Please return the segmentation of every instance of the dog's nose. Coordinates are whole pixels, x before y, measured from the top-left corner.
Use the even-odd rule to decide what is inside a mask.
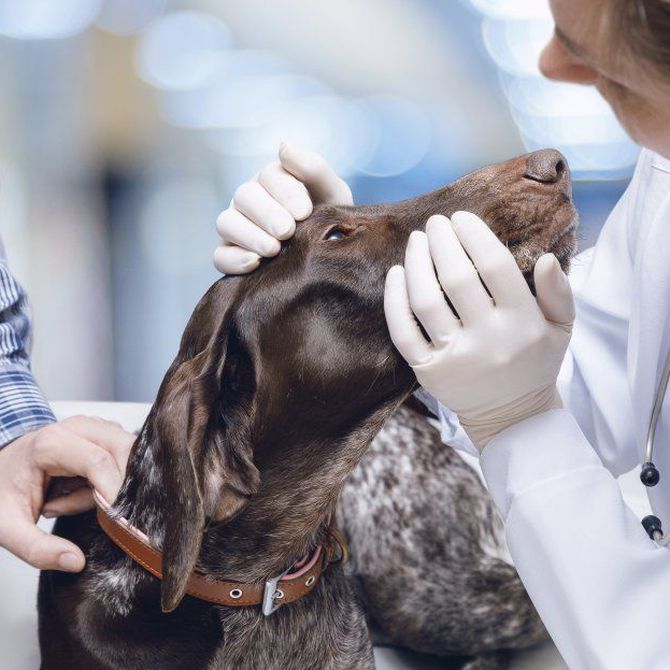
[[[568,172],[566,159],[559,151],[552,149],[546,149],[532,153],[528,157],[524,177],[533,181],[546,184],[554,184],[558,183],[565,177]]]

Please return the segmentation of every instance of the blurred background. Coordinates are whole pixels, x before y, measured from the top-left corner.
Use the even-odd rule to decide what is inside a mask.
[[[35,314],[34,369],[50,399],[151,401],[176,349],[184,325],[198,298],[218,276],[211,263],[217,213],[228,205],[234,189],[274,157],[281,140],[321,152],[351,184],[357,203],[400,200],[430,190],[474,169],[537,148],[556,146],[568,156],[576,179],[575,193],[582,220],[582,245],[589,245],[629,179],[639,149],[627,141],[602,100],[592,90],[544,82],[537,71],[535,59],[553,29],[545,0],[340,0],[331,3],[303,0],[0,0],[0,229],[13,271],[29,291]]]

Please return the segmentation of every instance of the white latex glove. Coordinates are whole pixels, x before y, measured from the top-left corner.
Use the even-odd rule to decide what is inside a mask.
[[[406,249],[405,268],[396,265],[388,272],[385,293],[385,313],[391,337],[395,345],[413,369],[421,386],[457,414],[468,435],[480,451],[493,436],[507,427],[540,412],[562,406],[556,387],[556,379],[570,339],[574,315],[574,305],[568,280],[553,254],[544,254],[534,267],[537,301],[533,296],[511,253],[476,215],[458,211],[450,220],[443,216],[432,216],[426,225],[426,232],[412,232]],[[431,340],[426,340],[417,323],[415,315]],[[448,297],[458,317],[445,299],[442,290]]]
[[[269,164],[250,181],[243,184],[237,189],[229,207],[218,216],[217,229],[223,241],[214,254],[214,264],[219,271],[229,274],[245,274],[257,268],[262,257],[274,257],[280,252],[281,241],[290,238],[295,232],[296,222],[308,218],[315,204],[351,205],[353,200],[350,188],[332,169],[319,154],[296,149],[286,144],[282,144],[279,151],[279,160]]]

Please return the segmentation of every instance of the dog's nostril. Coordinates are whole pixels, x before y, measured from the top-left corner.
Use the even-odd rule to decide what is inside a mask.
[[[549,184],[558,183],[563,177],[567,170],[567,164],[562,154],[556,150],[550,149],[534,152],[528,156],[524,177],[537,182]]]

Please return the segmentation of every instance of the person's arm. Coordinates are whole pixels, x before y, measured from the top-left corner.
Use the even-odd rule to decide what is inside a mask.
[[[575,299],[576,315],[571,341],[560,371],[557,384],[564,406],[569,409],[605,466],[617,477],[638,464],[633,429],[635,422],[632,411],[627,363],[630,293],[633,285],[631,251],[627,244],[628,232],[623,215],[629,206],[628,192],[610,216],[595,246],[573,259],[570,279]],[[424,392],[421,398],[440,421],[443,441],[456,449],[478,456],[478,452],[461,426],[454,412]]]
[[[505,523],[507,542],[516,567],[543,621],[570,668],[594,670],[666,669],[670,656],[670,640],[667,623],[670,619],[670,554],[667,549],[658,547],[648,538],[639,521],[624,502],[617,482],[598,457],[569,411],[554,410],[533,417],[506,429],[491,440],[483,450],[481,464],[489,489]]]
[[[574,416],[588,440],[606,467],[617,477],[639,464],[633,428],[635,424],[628,377],[627,354],[635,246],[641,221],[655,213],[643,210],[646,203],[655,199],[648,197],[650,152],[643,151],[631,184],[604,224],[595,246],[586,250],[572,260],[569,278],[575,299],[576,315],[572,336],[558,379],[558,389],[564,405]],[[461,427],[454,412],[433,399],[431,409],[440,420],[444,442],[477,457],[478,453]]]
[[[641,225],[657,216],[657,199],[652,192],[651,153],[643,151],[631,185],[608,219],[593,250],[575,263],[575,291],[577,314],[572,340],[559,377],[559,389],[568,410],[545,413],[512,427],[496,436],[483,451],[481,463],[490,491],[504,519],[508,541],[516,565],[543,619],[571,668],[666,668],[670,645],[665,623],[670,616],[670,554],[650,541],[636,517],[625,504],[614,477],[638,464],[633,431],[632,401],[627,370],[628,325],[634,281],[633,266]]]
[[[31,371],[29,353],[31,338],[31,319],[26,294],[9,270],[3,247],[0,244],[0,448],[27,433],[54,422],[55,418]]]
[[[449,241],[453,261],[473,265],[480,273],[454,273],[471,278],[454,288],[440,256],[447,240],[438,239],[436,225],[427,227],[432,255],[442,288],[451,302],[435,301],[438,312],[415,314],[426,331],[419,330],[413,316],[413,295],[439,290],[435,277],[430,277],[427,251],[409,241],[404,274],[396,269],[387,279],[386,311],[391,335],[400,352],[413,367],[422,385],[447,406],[454,407],[474,443],[483,450],[482,468],[494,500],[504,520],[510,550],[521,577],[549,631],[571,668],[618,670],[633,668],[665,669],[670,651],[666,622],[670,616],[670,554],[653,544],[624,502],[617,482],[589,443],[572,414],[564,409],[552,408],[559,365],[568,344],[555,328],[570,329],[570,294],[545,262],[535,265],[536,305],[531,302],[512,259],[471,216],[466,228],[460,218],[454,230],[464,249]],[[453,303],[462,318],[445,336],[438,328],[447,322],[440,313]],[[424,332],[433,340],[427,343]]]
[[[122,482],[129,450],[135,438],[116,424],[95,417],[77,417],[56,423],[54,416],[31,373],[29,356],[30,336],[30,318],[25,293],[9,271],[0,238],[0,545],[36,568],[78,571],[84,567],[85,559],[81,549],[66,539],[46,533],[35,525],[41,514],[48,516],[77,513],[92,507],[92,495],[89,486],[79,487],[69,494],[45,503],[45,494],[52,477],[84,477],[109,500],[114,499]]]

